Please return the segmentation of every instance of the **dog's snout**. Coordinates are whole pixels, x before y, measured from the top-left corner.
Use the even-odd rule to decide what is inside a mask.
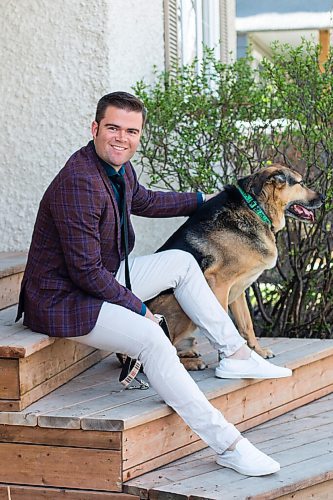
[[[319,198],[322,203],[324,203],[326,199],[325,195],[324,195],[320,193],[319,194]]]

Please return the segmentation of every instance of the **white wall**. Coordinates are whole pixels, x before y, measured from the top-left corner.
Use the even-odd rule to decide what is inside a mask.
[[[109,4],[109,17],[108,42],[110,49],[110,82],[112,90],[123,90],[131,92],[131,86],[138,80],[144,78],[148,82],[153,80],[152,70],[153,64],[162,71],[164,67],[164,47],[163,0],[112,0]],[[132,216],[136,237],[136,243],[133,254],[145,254],[155,251],[167,238],[184,219],[148,219]],[[147,178],[142,178],[141,182],[146,185]],[[140,175],[140,169],[136,170]],[[135,167],[135,157],[133,163]]]
[[[0,148],[0,251],[23,250],[28,248],[39,202],[45,189],[72,153],[90,139],[90,124],[93,119],[97,100],[105,93],[115,90],[129,90],[136,81],[143,77],[149,82],[152,78],[152,67],[155,63],[162,70],[164,62],[163,27],[163,0],[1,0],[0,5],[0,48],[1,62],[0,100],[2,107],[2,126]],[[150,249],[155,244],[147,244],[147,232],[155,232],[139,223],[137,227],[142,244],[141,253]]]

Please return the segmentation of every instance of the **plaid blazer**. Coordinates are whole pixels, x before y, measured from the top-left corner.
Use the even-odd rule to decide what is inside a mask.
[[[116,281],[114,276],[118,269],[120,262],[124,257],[121,242],[121,229],[118,207],[112,187],[96,153],[92,141],[86,146],[74,153],[46,190],[40,204],[35,224],[26,268],[21,287],[18,318],[24,313],[24,324],[35,331],[57,337],[78,336],[89,333],[95,326],[100,309],[104,301],[120,305],[138,313],[141,313],[142,301],[131,292]],[[140,185],[132,166],[129,161],[125,166],[125,174],[127,205],[129,225],[129,252],[133,249],[135,237],[129,214],[149,217],[166,217],[183,215],[190,215],[197,207],[197,197],[195,193],[154,192]]]

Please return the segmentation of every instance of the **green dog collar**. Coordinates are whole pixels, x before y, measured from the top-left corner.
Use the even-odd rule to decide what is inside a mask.
[[[251,210],[253,210],[261,219],[264,222],[271,226],[272,226],[272,222],[271,220],[257,202],[249,193],[244,192],[240,186],[238,184],[237,188],[247,204]]]

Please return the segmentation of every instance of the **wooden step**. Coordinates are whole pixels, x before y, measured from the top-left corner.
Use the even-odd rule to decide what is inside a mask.
[[[19,486],[3,484],[0,484],[0,500],[140,500],[139,496],[123,493],[101,492],[96,492],[89,490],[84,490],[64,489],[43,487]]]
[[[151,388],[147,390],[124,390],[118,381],[119,367],[116,357],[112,355],[21,412],[0,412],[0,462],[6,465],[0,469],[0,482],[38,486],[91,489],[98,491],[121,491],[124,482],[202,449],[206,446],[160,398]],[[333,392],[333,340],[293,339],[261,339],[262,344],[273,348],[276,354],[275,363],[288,366],[294,370],[292,378],[265,380],[226,380],[216,379],[212,368],[192,373],[194,379],[216,407],[222,410],[226,417],[244,431]],[[213,361],[212,350],[199,339],[204,357]]]
[[[125,492],[139,495],[141,499],[157,500],[183,500],[187,499],[196,500],[214,499],[233,500],[250,499],[255,500],[284,499],[304,500],[309,499],[333,499],[333,394],[325,397],[258,426],[251,430],[243,434],[260,449],[281,463],[281,469],[278,473],[262,478],[248,477],[242,476],[231,470],[218,466],[215,461],[215,454],[209,449],[198,452],[130,481],[123,486]]]
[[[27,254],[23,252],[0,252],[0,309],[3,309],[18,302],[19,291],[27,259]]]
[[[67,382],[108,355],[109,353],[102,351],[67,340],[51,338],[45,335],[32,332],[20,323],[15,323],[16,305],[0,311],[0,411],[20,411],[50,392]]]

